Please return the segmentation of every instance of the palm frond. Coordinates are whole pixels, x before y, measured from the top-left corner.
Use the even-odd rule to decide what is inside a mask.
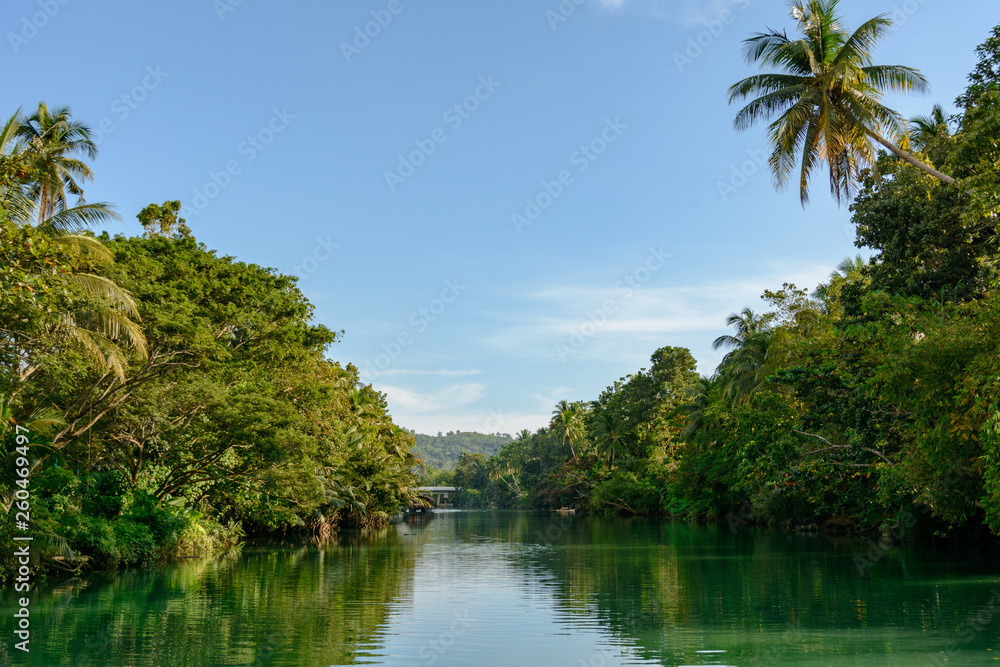
[[[39,229],[49,232],[76,231],[96,227],[114,221],[122,221],[113,204],[101,202],[90,204],[83,204],[60,211],[49,217],[39,225]]]
[[[51,240],[55,243],[68,248],[74,252],[84,256],[94,264],[104,265],[114,263],[114,254],[103,244],[97,239],[91,236],[65,233],[52,236]]]

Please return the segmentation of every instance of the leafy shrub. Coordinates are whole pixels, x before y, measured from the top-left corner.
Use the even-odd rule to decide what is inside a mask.
[[[645,475],[638,475],[634,472],[617,470],[608,479],[597,484],[591,491],[590,506],[596,513],[614,513],[625,511],[636,514],[655,515],[663,513],[660,491],[654,481]]]
[[[131,486],[125,474],[120,471],[116,470],[88,475],[84,482],[86,496],[83,505],[83,512],[90,516],[97,516],[110,519],[121,515],[131,494]]]

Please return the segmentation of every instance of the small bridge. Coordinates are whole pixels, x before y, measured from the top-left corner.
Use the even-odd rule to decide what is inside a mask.
[[[433,507],[438,508],[438,507],[447,508],[453,507],[451,496],[461,490],[459,487],[452,487],[437,486],[433,487],[418,487],[416,490],[421,497],[431,502]]]

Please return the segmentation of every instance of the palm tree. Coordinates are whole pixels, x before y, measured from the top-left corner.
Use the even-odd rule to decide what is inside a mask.
[[[910,120],[911,125],[910,138],[915,149],[922,150],[928,146],[931,142],[943,136],[950,136],[949,122],[941,105],[935,105],[930,116],[919,116]]]
[[[710,394],[719,383],[719,376],[702,376],[697,382],[686,390],[690,403],[680,406],[680,410],[687,413],[688,417],[680,436],[682,440],[687,441],[691,439],[697,431],[707,427],[712,428],[718,424],[714,422],[706,423],[706,411],[710,403]]]
[[[861,254],[857,254],[854,258],[848,257],[844,258],[834,271],[830,275],[831,280],[841,279],[842,280],[854,279],[860,277],[868,267],[868,261],[864,259]]]
[[[619,419],[609,412],[598,412],[593,419],[591,434],[595,441],[599,455],[609,464],[625,450],[625,439],[626,429]]]
[[[520,472],[519,468],[508,461],[501,463],[497,461],[497,457],[493,456],[487,463],[489,480],[494,483],[502,481],[518,499],[522,494],[517,477]],[[506,477],[510,476],[510,482]]]
[[[42,139],[24,142],[26,120],[17,112],[8,119],[0,133],[0,157],[30,166],[30,173],[21,179],[7,178],[0,184],[0,206],[12,222],[28,225],[32,223],[36,207],[39,215],[38,228],[54,242],[67,248],[94,267],[114,263],[113,254],[94,237],[79,233],[85,228],[119,218],[111,206],[101,203],[65,207],[65,184],[54,190],[45,184],[46,174],[68,167],[58,160],[47,167],[37,151]],[[120,378],[124,378],[129,350],[139,358],[146,356],[146,341],[138,322],[138,309],[131,295],[108,278],[85,271],[73,271],[66,276],[84,296],[68,311],[57,314],[57,329],[64,339],[78,345],[103,369],[112,371]],[[68,110],[60,110],[61,122],[76,128],[69,135],[75,137],[86,129],[68,120]],[[44,105],[40,105],[39,117],[48,119],[50,114],[43,113]]]
[[[50,112],[46,104],[40,101],[37,111],[29,117],[22,120],[17,132],[17,136],[27,154],[31,156],[37,179],[32,188],[32,197],[37,203],[39,224],[53,217],[56,213],[67,209],[67,194],[76,195],[82,204],[84,192],[80,183],[93,179],[93,173],[87,164],[74,156],[80,153],[91,160],[97,156],[98,151],[88,127],[71,119],[70,107],[62,107]]]
[[[842,288],[846,284],[858,281],[867,280],[865,276],[869,263],[860,253],[853,257],[845,257],[831,274],[829,283],[820,284],[812,296],[828,305],[839,300]]]
[[[726,321],[726,326],[736,328],[736,335],[723,335],[714,340],[712,344],[713,351],[725,347],[735,350],[740,348],[748,339],[768,329],[768,316],[760,316],[747,306],[739,313],[730,314]]]
[[[768,316],[758,316],[751,308],[745,308],[739,313],[730,315],[727,319],[727,325],[736,329],[735,335],[724,335],[717,338],[712,344],[713,350],[727,347],[732,349],[723,359],[719,367],[719,376],[726,384],[726,395],[738,403],[749,401],[763,384],[765,376],[764,372],[772,338]]]
[[[747,338],[739,348],[728,355],[720,368],[720,377],[726,384],[726,396],[736,404],[751,403],[754,396],[765,384],[772,340],[771,330],[765,330]]]
[[[9,118],[0,131],[0,207],[11,219],[27,219],[33,215],[34,204],[28,193],[27,184],[32,174],[32,170],[26,155],[15,149],[20,122],[20,109]]]
[[[568,444],[575,460],[576,456],[574,445],[582,436],[583,430],[581,415],[579,409],[563,400],[556,405],[550,425],[554,432],[561,434],[563,444]]]
[[[818,163],[825,161],[829,167],[831,191],[838,203],[853,196],[863,169],[876,167],[877,154],[871,141],[879,143],[897,156],[947,184],[955,181],[904,151],[908,141],[905,120],[895,111],[880,103],[885,92],[926,91],[927,82],[917,70],[904,66],[873,66],[872,51],[893,23],[886,14],[874,17],[849,35],[843,28],[838,12],[839,0],[794,0],[790,3],[802,37],[792,41],[784,31],[771,30],[753,35],[743,43],[747,62],[778,69],[779,73],[765,73],[746,78],[729,88],[729,103],[757,96],[739,112],[733,124],[740,131],[779,115],[767,128],[773,151],[769,161],[777,186],[784,189],[797,165],[800,172],[800,196],[803,206],[808,202],[808,182]]]
[[[52,408],[39,408],[29,415],[18,415],[20,419],[15,418],[16,409],[12,404],[9,396],[0,393],[0,444],[7,445],[6,452],[0,451],[0,461],[4,462],[0,470],[0,505],[8,514],[15,500],[16,483],[20,476],[14,474],[17,469],[27,467],[33,470],[44,456],[52,452],[49,439],[58,427],[65,425],[62,415]],[[19,435],[25,436],[22,447],[29,448],[30,456],[24,455],[30,461],[27,466],[17,464],[17,459],[22,455],[15,450],[15,438]],[[24,427],[21,431],[15,427],[19,422]]]

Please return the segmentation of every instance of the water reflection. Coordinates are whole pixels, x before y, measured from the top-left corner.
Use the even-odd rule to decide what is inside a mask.
[[[995,553],[891,549],[860,573],[855,558],[871,549],[865,541],[624,519],[605,520],[545,514],[441,511],[373,534],[344,536],[337,545],[294,542],[248,545],[240,556],[216,562],[183,562],[154,571],[99,575],[59,582],[36,594],[32,610],[33,650],[29,656],[12,655],[12,641],[0,648],[0,664],[51,665],[251,665],[308,666],[368,664],[413,665],[703,665],[997,665],[1000,652],[1000,566]],[[4,636],[11,636],[12,596],[7,592],[0,600]]]

